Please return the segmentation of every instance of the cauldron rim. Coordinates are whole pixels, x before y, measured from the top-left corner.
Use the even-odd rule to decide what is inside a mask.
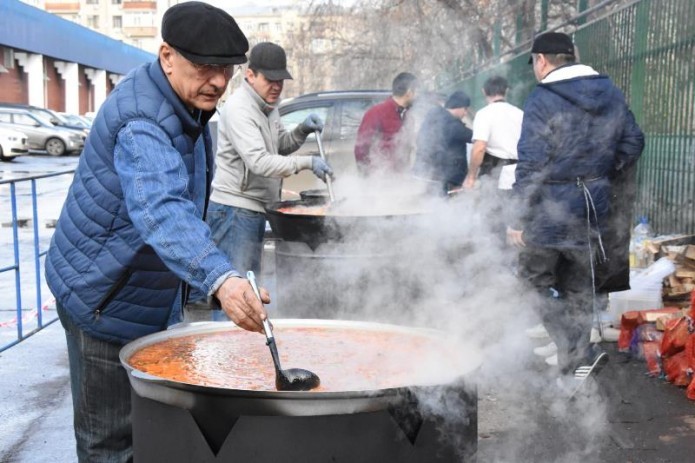
[[[470,348],[474,359],[468,370],[457,373],[451,381],[431,384],[420,384],[393,388],[353,391],[258,391],[197,385],[162,378],[150,375],[134,368],[128,363],[128,359],[137,351],[146,346],[169,338],[223,331],[240,328],[231,322],[205,322],[183,323],[173,325],[167,330],[145,336],[130,342],[121,349],[119,355],[120,360],[127,372],[132,387],[139,395],[169,403],[184,404],[194,402],[197,395],[225,397],[256,402],[268,400],[285,404],[280,408],[295,407],[295,414],[303,414],[296,407],[302,408],[308,403],[336,404],[326,407],[328,415],[333,408],[340,410],[346,408],[378,409],[400,400],[402,396],[412,390],[432,388],[464,382],[465,378],[480,366],[481,357],[476,349]],[[273,319],[273,325],[280,327],[327,327],[395,331],[406,333],[431,335],[440,338],[443,333],[434,329],[371,322],[319,319]],[[361,405],[344,405],[354,401],[361,401]],[[297,402],[295,406],[289,404]]]
[[[427,212],[423,210],[418,210],[402,212],[392,212],[381,214],[357,214],[353,213],[347,214],[325,214],[321,215],[301,214],[295,214],[278,211],[280,208],[302,206],[310,207],[323,205],[327,202],[328,198],[317,198],[298,199],[286,200],[269,203],[265,205],[266,214],[296,218],[329,219],[343,220],[376,219],[384,219],[404,217],[412,217],[419,216]]]

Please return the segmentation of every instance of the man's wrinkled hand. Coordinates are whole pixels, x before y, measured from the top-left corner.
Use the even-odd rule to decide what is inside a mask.
[[[255,295],[253,289],[247,279],[236,277],[232,277],[224,281],[215,294],[215,296],[219,301],[223,311],[234,323],[245,330],[257,332],[263,332],[263,321],[267,316],[266,312],[262,304]],[[263,288],[259,289],[264,304],[270,303],[269,293]]]

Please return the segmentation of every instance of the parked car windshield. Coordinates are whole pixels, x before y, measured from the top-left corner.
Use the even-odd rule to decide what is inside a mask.
[[[50,119],[40,114],[30,114],[32,115],[23,114],[22,116],[32,119],[30,123],[32,124],[34,123],[34,119],[39,121],[40,122],[44,125],[50,126],[54,126],[54,125]],[[24,122],[22,123],[26,123],[28,122]],[[17,120],[16,117],[15,120]]]
[[[84,120],[80,117],[76,115],[64,113],[60,113],[61,117],[66,120],[70,124],[76,126],[87,128],[89,128],[90,124],[86,121]]]

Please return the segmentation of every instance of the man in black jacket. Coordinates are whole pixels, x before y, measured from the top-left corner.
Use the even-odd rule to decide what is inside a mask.
[[[450,95],[443,107],[436,106],[427,113],[417,138],[417,146],[416,157],[413,169],[413,174],[418,177],[423,178],[434,183],[432,189],[438,193],[446,195],[449,190],[460,187],[467,174],[468,169],[467,154],[467,145],[472,141],[472,130],[463,123],[462,118],[467,115],[470,104],[470,99],[467,94],[462,91],[457,91]]]
[[[570,37],[561,33],[547,33],[535,38],[530,61],[539,84],[526,101],[521,135],[518,145],[518,161],[514,191],[520,201],[516,210],[519,215],[517,223],[508,229],[509,241],[520,247],[519,272],[540,294],[549,297],[539,309],[543,323],[558,348],[558,365],[563,376],[561,380],[575,392],[586,377],[607,360],[605,354],[592,352],[589,341],[596,290],[607,288],[606,280],[619,272],[626,260],[618,242],[605,243],[603,239],[616,231],[618,209],[628,208],[634,196],[620,191],[622,178],[629,176],[644,148],[644,137],[628,107],[622,92],[607,77],[576,61],[574,46]],[[616,270],[602,267],[608,256]],[[615,193],[627,194],[621,198],[614,198]]]

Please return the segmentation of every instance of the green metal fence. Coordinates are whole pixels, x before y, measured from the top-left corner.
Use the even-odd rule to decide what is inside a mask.
[[[646,149],[640,161],[638,172],[639,190],[634,216],[646,215],[657,233],[695,233],[695,0],[637,0],[617,9],[597,11],[585,21],[571,21],[556,29],[573,35],[579,50],[581,61],[610,76],[623,91],[646,137]],[[504,63],[483,67],[457,85],[475,97],[474,106],[480,109],[485,103],[480,96],[480,88],[487,77],[494,74],[506,75],[511,85],[509,101],[520,106],[536,83],[528,60],[530,44],[526,44],[516,55],[512,52]]]

